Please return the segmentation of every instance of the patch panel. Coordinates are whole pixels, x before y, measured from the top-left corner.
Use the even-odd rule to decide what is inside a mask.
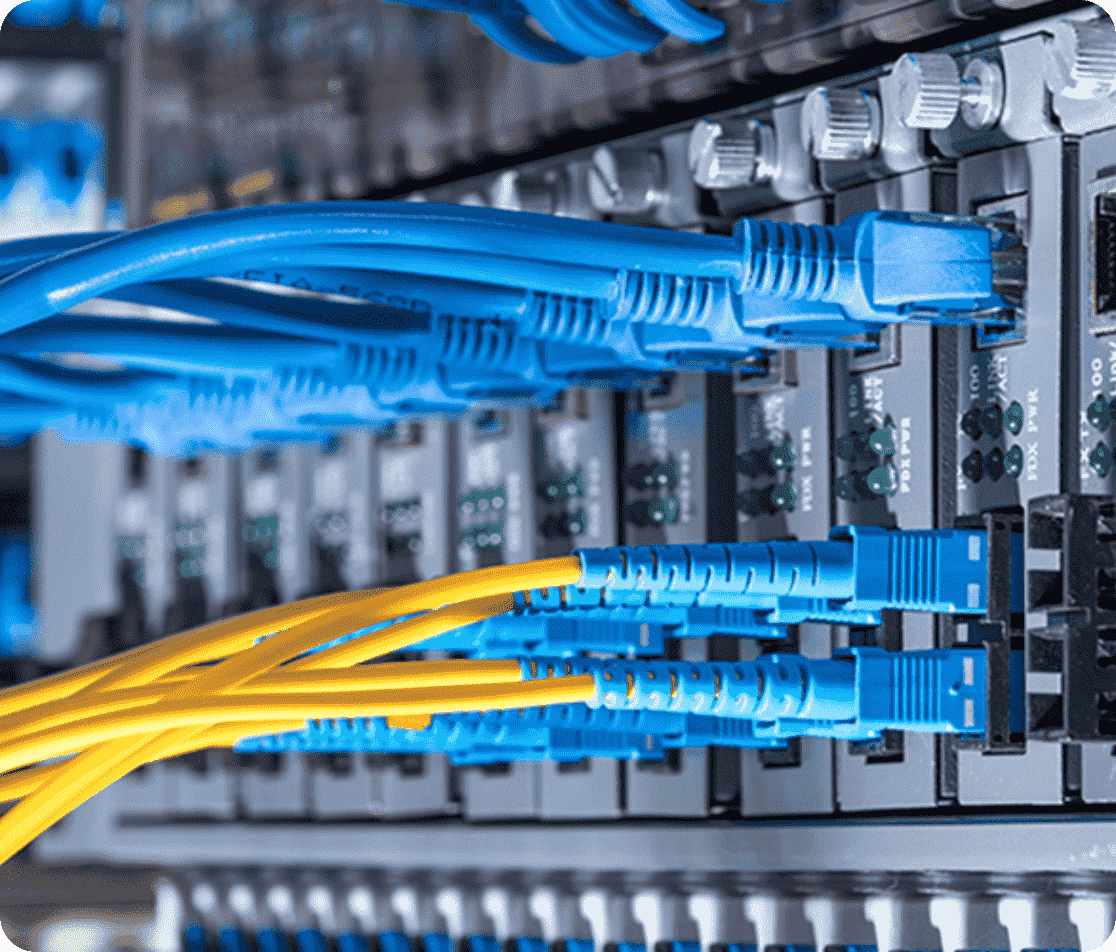
[[[1111,309],[1108,288],[1115,274],[1111,260],[1116,245],[1110,246],[1112,220],[1106,212],[1108,196],[1116,187],[1116,179],[1102,172],[1108,163],[1104,151],[1113,134],[1102,132],[1082,139],[1080,160],[1079,257],[1081,377],[1077,476],[1081,490],[1086,493],[1109,492],[1114,461],[1111,443],[1112,399],[1116,394],[1110,365],[1113,355],[1111,332],[1116,329],[1107,315]]]
[[[968,947],[979,937],[1011,949],[1083,948],[1112,921],[1111,898],[1102,892],[1108,883],[1077,884],[1058,897],[1038,891],[1055,883],[1038,880],[1004,886],[988,876],[921,878],[906,875],[887,884],[851,874],[822,878],[791,874],[766,883],[748,876],[721,883],[698,880],[695,891],[683,894],[674,883],[646,884],[618,874],[588,885],[568,876],[541,884],[527,871],[512,871],[495,884],[477,883],[464,876],[430,879],[393,879],[373,870],[308,873],[282,868],[257,871],[234,868],[222,874],[192,869],[160,883],[158,894],[163,916],[186,934],[187,949],[221,933],[226,942],[258,936],[263,949],[270,929],[283,941],[297,936],[299,947],[334,942],[343,949],[363,947],[370,939],[394,950],[459,946],[473,950],[503,944],[519,949],[561,944],[562,949],[647,948],[810,949],[937,948]]]
[[[1099,132],[1082,137],[1080,149],[1078,216],[1078,290],[1080,358],[1079,417],[1076,444],[1077,467],[1072,484],[1085,494],[1104,496],[1112,492],[1111,398],[1116,395],[1111,359],[1116,352],[1109,332],[1107,289],[1114,273],[1107,244],[1110,230],[1106,214],[1106,197],[1116,185],[1111,175],[1110,147],[1113,141],[1113,132]],[[1111,802],[1112,750],[1108,744],[1096,743],[1081,746],[1081,797],[1087,802]],[[1032,653],[1050,643],[1032,636]],[[1069,688],[1065,681],[1051,686],[1056,697]],[[1042,569],[1066,571],[1065,564],[1059,561]],[[1034,702],[1049,698],[1032,699],[1032,711],[1039,706]],[[1030,663],[1031,670],[1047,667]],[[1054,679],[1066,678],[1062,671]]]
[[[707,118],[635,135],[457,180],[441,180],[416,197],[721,233],[743,212],[793,224],[824,224],[873,208],[976,216],[1021,241],[1000,263],[996,282],[1019,306],[973,329],[908,321],[834,350],[766,351],[722,376],[684,372],[646,380],[624,393],[570,387],[549,406],[485,405],[455,420],[411,417],[389,428],[237,459],[212,456],[168,467],[166,565],[170,578],[203,579],[205,597],[173,598],[171,629],[235,606],[284,600],[307,593],[434,578],[450,570],[566,554],[582,546],[819,540],[841,524],[897,529],[984,528],[998,559],[1027,581],[993,578],[984,615],[955,619],[884,610],[878,624],[798,619],[755,638],[708,614],[666,634],[661,661],[741,662],[790,652],[818,662],[843,649],[979,649],[992,676],[985,733],[946,737],[890,730],[868,740],[792,737],[783,748],[676,747],[648,733],[636,755],[481,765],[491,749],[451,763],[437,754],[207,752],[149,768],[108,790],[40,843],[41,856],[224,866],[228,874],[199,873],[179,895],[206,941],[311,948],[453,949],[581,952],[936,949],[1072,949],[1112,930],[1112,858],[1095,847],[1111,838],[1113,701],[1108,692],[1116,390],[1107,369],[1113,132],[1090,128],[1111,102],[1078,110],[1035,69],[1058,31],[1048,23],[940,50],[957,71],[956,102],[913,102],[902,70],[952,77],[942,58],[866,70]],[[221,462],[229,472],[224,532],[174,496]],[[148,554],[139,537],[105,524],[84,557],[120,540],[129,557]],[[416,134],[402,162],[436,168],[435,135]],[[856,112],[860,152],[842,151],[838,121]],[[52,460],[96,460],[105,458],[49,443]],[[113,578],[99,581],[104,613],[120,608]],[[575,750],[546,736],[522,755]],[[248,163],[210,188],[213,197],[251,172]],[[117,475],[110,497],[126,506],[129,491]],[[235,885],[252,892],[252,906],[233,903]],[[203,881],[215,891],[208,906],[192,892]],[[274,183],[237,201],[271,200]],[[1100,527],[1084,548],[1072,530]],[[221,536],[232,540],[218,557],[209,548]]]

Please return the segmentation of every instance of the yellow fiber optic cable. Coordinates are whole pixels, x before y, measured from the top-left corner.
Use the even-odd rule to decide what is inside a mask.
[[[229,698],[254,698],[292,692],[374,691],[395,688],[426,688],[520,682],[522,674],[515,660],[463,660],[392,663],[349,669],[299,672],[288,666],[230,689]],[[58,729],[84,719],[111,714],[118,717],[135,708],[154,709],[174,688],[189,684],[204,668],[190,675],[176,672],[147,687],[97,691],[95,685],[66,700],[38,706],[8,716],[3,726],[10,737],[27,731],[33,737],[52,735]],[[504,611],[511,599],[499,597],[443,608],[392,627],[395,638],[408,644]],[[11,747],[24,748],[23,741],[10,745],[0,745],[0,763]],[[369,649],[362,643],[359,653],[362,657]],[[314,655],[301,660],[306,661],[319,657]]]
[[[32,734],[0,748],[0,771],[12,770],[38,760],[71,754],[107,740],[147,733],[212,726],[231,721],[249,722],[282,720],[301,717],[303,725],[307,719],[406,716],[491,710],[589,701],[596,687],[590,674],[505,684],[475,685],[459,688],[430,688],[418,693],[410,690],[359,691],[324,695],[316,693],[251,696],[234,694],[166,700],[110,714],[102,714]],[[257,729],[249,731],[245,736],[267,732]]]
[[[97,749],[76,755],[54,778],[11,808],[0,825],[0,863],[76,806],[140,764],[162,756],[162,752],[203,733],[201,728],[188,728],[183,731],[169,730],[142,739],[122,738],[100,744]],[[575,556],[520,565],[484,569],[402,588],[392,593],[368,597],[362,615],[342,607],[330,612],[335,634],[376,623],[390,619],[370,616],[390,611],[395,617],[432,609],[470,595],[476,598],[553,585],[575,584],[581,577],[580,562]],[[313,620],[301,623],[200,673],[195,680],[179,688],[185,697],[224,692],[302,652],[313,649],[315,642],[305,643],[312,637],[321,638],[322,626]],[[137,685],[189,663],[182,652],[153,666],[147,658],[138,659],[142,677],[111,676],[103,680],[116,687]],[[396,649],[389,633],[382,640],[370,639],[369,648],[382,644],[381,654]],[[370,650],[365,659],[375,656]]]
[[[484,687],[522,682],[521,669],[516,660],[465,660],[443,662],[413,662],[391,663],[391,671],[381,673],[373,666],[350,670],[299,673],[275,671],[263,678],[247,682],[225,692],[229,706],[275,698],[285,699],[295,694],[325,702],[343,694],[346,698],[369,697],[392,690],[439,689],[460,689],[470,686]],[[181,682],[78,696],[65,701],[33,708],[8,717],[4,724],[6,734],[22,736],[16,743],[0,745],[0,765],[11,747],[24,747],[39,737],[56,736],[59,729],[91,719],[110,717],[118,720],[133,712],[142,717],[147,712],[160,713],[167,709],[165,702],[171,690],[189,682],[184,678]],[[425,694],[417,699],[424,700],[433,695]],[[405,670],[412,667],[417,669],[414,673]],[[308,717],[340,715],[305,715]],[[0,766],[0,770],[13,768]]]
[[[69,696],[122,670],[143,681],[142,673],[168,655],[184,659],[171,668],[218,659],[228,654],[250,646],[257,638],[273,633],[282,623],[291,624],[325,613],[336,607],[378,595],[379,589],[370,592],[342,593],[270,608],[192,629],[96,662],[23,685],[0,690],[0,717],[33,705],[47,703]]]
[[[262,724],[258,722],[234,722],[212,727],[202,735],[167,753],[168,758],[208,748],[231,747],[239,740],[254,733],[277,733],[302,729],[307,725],[304,719],[291,719]],[[32,793],[39,787],[57,777],[67,763],[63,762],[27,768],[0,776],[0,803],[19,799]]]
[[[514,607],[514,600],[510,594],[502,594],[487,598],[474,599],[438,609],[416,617],[397,622],[388,628],[378,630],[324,650],[296,659],[283,667],[283,671],[309,671],[347,667],[380,655],[403,649],[426,639],[511,611]],[[369,654],[368,645],[376,645],[375,654]],[[397,646],[384,649],[385,642]]]
[[[418,688],[487,683],[509,683],[522,680],[519,661],[508,659],[451,659],[430,661],[385,662],[346,669],[329,669],[321,671],[297,671],[285,666],[254,679],[234,691],[239,693],[351,690],[375,690],[385,688]],[[197,672],[174,672],[155,681],[151,687],[184,684],[194,677]]]

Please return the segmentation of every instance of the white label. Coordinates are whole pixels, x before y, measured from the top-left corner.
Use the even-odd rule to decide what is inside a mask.
[[[981,555],[981,541],[979,536],[975,535],[970,535],[968,542],[968,556],[970,561],[980,561]]]
[[[981,595],[981,587],[979,583],[970,583],[967,589],[968,608],[975,609],[979,607]]]
[[[974,658],[970,656],[963,657],[963,681],[966,686],[973,686],[975,682],[975,662]]]

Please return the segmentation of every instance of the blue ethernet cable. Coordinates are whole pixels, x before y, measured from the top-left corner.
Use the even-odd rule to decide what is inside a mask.
[[[958,319],[1007,306],[992,290],[996,233],[979,224],[892,212],[863,212],[839,226],[802,226],[742,219],[732,238],[467,207],[367,202],[275,206],[215,213],[121,234],[54,256],[0,280],[6,306],[4,330],[39,320],[129,284],[169,278],[218,275],[235,260],[240,268],[283,262],[292,267],[322,264],[394,270],[420,274],[433,262],[442,276],[544,290],[546,272],[562,280],[561,292],[611,301],[625,309],[617,317],[644,323],[733,319],[737,332],[754,324],[753,306],[767,327],[771,315],[762,302],[780,301],[782,324],[843,322],[872,326],[916,316]],[[680,313],[660,312],[668,286]],[[706,312],[714,304],[730,310],[714,317]]]
[[[412,5],[467,14],[496,42],[514,55],[540,62],[566,65],[587,57],[605,58],[625,52],[647,53],[672,32],[686,40],[699,43],[720,37],[725,29],[723,22],[700,12],[679,0],[644,0],[634,5],[643,18],[636,17],[610,0],[489,0],[406,0]],[[549,40],[536,33],[525,24],[529,14],[554,38]]]
[[[22,26],[38,28],[54,28],[69,22],[74,12],[75,4],[70,0],[24,0],[13,7],[8,16],[13,22]]]
[[[997,233],[977,223],[871,213],[829,230],[741,221],[734,239],[474,209],[397,204],[353,203],[224,213],[67,246],[67,241],[15,242],[5,249],[11,271],[2,280],[10,330],[98,296],[206,313],[226,322],[358,347],[355,377],[315,362],[301,364],[294,348],[275,382],[285,395],[291,381],[320,381],[308,406],[306,388],[298,384],[282,406],[263,400],[268,416],[258,430],[300,433],[308,427],[379,422],[401,412],[456,411],[479,399],[539,401],[573,380],[626,385],[641,373],[666,369],[697,358],[722,367],[761,346],[843,342],[848,333],[911,316],[950,321],[984,314],[1006,303],[992,292]],[[244,277],[273,272],[280,283],[311,287],[332,269],[342,283],[356,273],[385,282],[384,269],[395,269],[395,288],[410,280],[416,294],[448,302],[456,284],[469,313],[431,317],[340,302],[279,301],[270,293],[197,279],[215,273]],[[153,423],[173,411],[120,397],[122,418],[104,425],[124,438],[145,441]],[[97,395],[64,397],[83,429]],[[144,367],[144,346],[116,356],[129,366]],[[208,439],[222,446],[220,418],[212,417]],[[911,283],[911,259],[920,254],[929,262]],[[190,328],[166,332],[190,348]],[[435,363],[414,364],[415,354],[441,353]],[[508,248],[531,249],[527,258],[506,254]],[[374,379],[378,389],[363,396],[358,391]],[[44,392],[23,387],[14,392],[37,397]]]

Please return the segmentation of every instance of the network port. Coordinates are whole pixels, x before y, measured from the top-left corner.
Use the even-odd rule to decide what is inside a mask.
[[[993,252],[994,266],[993,287],[996,292],[1016,306],[1012,309],[996,315],[997,319],[975,325],[973,332],[973,349],[986,349],[1020,343],[1026,340],[1026,284],[1029,211],[1027,195],[1019,195],[978,206],[974,211],[979,217],[993,220],[997,229],[1012,237],[1008,239],[1009,246]]]
[[[891,325],[876,333],[868,333],[855,338],[849,362],[849,372],[855,374],[865,373],[899,365],[901,361],[901,351],[900,328],[895,325]]]
[[[389,557],[417,554],[421,548],[421,533],[416,532],[401,534],[390,534],[386,536],[385,543],[386,552]]]
[[[1092,330],[1098,334],[1116,332],[1116,191],[1110,190],[1096,195],[1092,209],[1093,217],[1092,239],[1093,243],[1093,299]]]

